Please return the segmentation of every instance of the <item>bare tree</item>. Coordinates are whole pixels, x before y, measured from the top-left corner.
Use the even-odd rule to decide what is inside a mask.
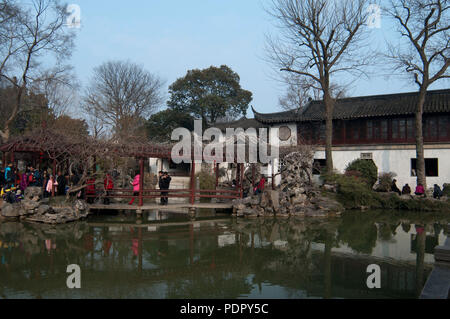
[[[99,112],[95,109],[90,111],[91,114],[88,114],[87,120],[89,127],[91,131],[91,135],[96,139],[100,139],[107,138],[107,133],[105,127],[104,121],[99,117]]]
[[[53,81],[59,75],[63,74],[67,67],[62,63],[71,55],[74,44],[73,39],[74,35],[65,28],[67,14],[65,6],[60,5],[59,0],[32,0],[31,5],[19,5],[12,1],[3,1],[0,6],[5,9],[1,14],[0,33],[0,77],[7,82],[9,86],[13,88],[15,97],[11,112],[6,115],[6,119],[0,132],[0,136],[5,143],[10,137],[12,124],[21,110],[24,97],[34,81],[44,79],[46,71],[45,62],[52,55],[55,62],[52,66],[52,72]]]
[[[335,77],[344,71],[357,76],[364,74],[362,67],[368,65],[371,60],[368,53],[363,51],[364,45],[363,33],[368,14],[367,7],[369,0],[272,0],[272,8],[267,11],[278,21],[282,33],[280,39],[268,38],[267,47],[269,60],[282,71],[291,73],[311,81],[312,88],[320,90],[325,107],[326,131],[326,156],[328,173],[333,171],[332,147],[333,115],[335,99],[340,97],[338,93],[333,94],[333,86],[336,90],[339,84]]]
[[[286,84],[286,90],[284,95],[279,98],[279,105],[282,109],[287,111],[292,110],[300,110],[304,109],[311,100],[320,100],[320,91],[314,88],[314,83],[310,79],[302,77],[295,76],[289,75],[291,76],[283,77],[283,80]]]
[[[105,63],[94,69],[94,74],[85,95],[84,102],[84,108],[89,115],[97,117],[102,120],[105,125],[111,128],[116,138],[120,139],[124,139],[135,134],[135,129],[141,124],[140,122],[158,109],[162,102],[162,91],[163,81],[158,77],[145,70],[142,66],[130,62],[116,61],[111,61]]]
[[[66,69],[50,69],[43,72],[40,78],[37,78],[32,85],[32,90],[37,94],[42,94],[48,102],[49,108],[55,117],[59,117],[72,114],[78,109],[78,91],[80,86],[75,75],[71,72],[71,68],[67,67]]]
[[[417,170],[417,183],[423,185],[426,189],[426,180],[422,117],[428,88],[437,81],[450,78],[448,70],[450,63],[450,46],[450,19],[450,1],[446,0],[392,0],[389,8],[385,10],[397,22],[398,31],[401,35],[401,44],[390,44],[390,58],[398,69],[405,71],[419,88],[419,95],[416,107],[416,119],[415,123],[416,135]]]

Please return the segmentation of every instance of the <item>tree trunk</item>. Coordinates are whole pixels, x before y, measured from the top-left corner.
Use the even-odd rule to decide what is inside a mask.
[[[7,143],[9,141],[10,135],[10,130],[8,125],[7,127],[5,127],[3,131],[0,131],[0,136],[3,144]]]
[[[416,121],[415,125],[416,133],[416,157],[417,159],[416,164],[417,184],[422,184],[425,189],[427,188],[426,181],[425,161],[424,150],[423,127],[423,119],[422,121],[423,113],[423,109],[425,101],[426,95],[426,88],[421,88],[418,102],[416,110]]]
[[[25,86],[23,85],[18,89],[17,94],[16,102],[12,111],[8,119],[5,124],[3,131],[0,131],[0,135],[2,140],[2,143],[6,143],[9,141],[11,132],[11,128],[10,127],[13,122],[15,119],[21,107],[23,91],[25,90]]]
[[[333,173],[334,168],[332,154],[333,127],[333,121],[334,101],[330,96],[329,92],[324,92],[324,102],[326,110],[326,122],[325,143],[326,163],[327,169],[327,173]]]

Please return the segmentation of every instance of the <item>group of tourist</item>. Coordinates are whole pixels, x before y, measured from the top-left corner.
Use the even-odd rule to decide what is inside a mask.
[[[2,191],[3,199],[12,202],[12,198],[13,196],[8,193],[14,192],[17,198],[16,202],[23,198],[24,191],[29,187],[39,187],[43,188],[44,197],[49,197],[54,191],[57,196],[62,196],[66,195],[68,185],[67,181],[68,179],[68,175],[63,175],[60,171],[55,175],[52,174],[46,169],[42,171],[30,165],[26,166],[25,170],[22,172],[10,162],[5,168],[0,170],[0,184]]]
[[[103,202],[106,206],[110,204],[110,199],[112,192],[114,188],[114,178],[110,173],[106,173],[104,180],[104,184],[105,196]],[[140,192],[141,182],[141,177],[140,172],[136,169],[133,180],[129,182],[133,188],[133,196],[128,204],[133,205]],[[169,190],[171,181],[171,178],[168,172],[159,171],[159,186],[160,190]],[[87,181],[87,186],[86,191],[87,195],[95,194],[95,179],[93,178]],[[161,192],[161,205],[168,205],[168,192]],[[92,202],[94,198],[92,196],[88,196],[88,202]]]
[[[411,195],[412,193],[411,187],[407,184],[403,187],[402,191],[396,186],[397,180],[394,179],[391,187],[391,191],[394,192],[398,193],[400,195]],[[426,194],[424,186],[420,183],[419,183],[416,188],[414,194],[417,196],[422,197],[426,197]],[[433,196],[435,199],[439,199],[443,196],[443,192],[439,185],[435,184],[433,192]]]
[[[65,196],[69,190],[69,185],[77,185],[80,180],[79,176],[75,174],[70,176],[59,171],[54,175],[50,173],[47,169],[41,171],[35,168],[31,165],[28,165],[23,173],[11,163],[5,168],[0,168],[0,182],[1,192],[3,199],[9,202],[17,202],[22,198],[25,191],[28,187],[39,187],[43,188],[44,197],[50,197],[53,193],[57,196]],[[88,203],[93,203],[96,197],[96,177],[90,177],[86,182],[86,188],[77,192],[77,198],[87,198]],[[159,186],[160,190],[165,190],[161,194],[161,205],[168,205],[168,191],[170,188],[171,178],[168,172],[161,171],[159,174]],[[104,187],[105,195],[103,199],[104,204],[109,205],[112,192],[114,188],[114,179],[111,173],[106,173],[104,179]],[[133,205],[133,204],[140,191],[140,172],[136,169],[135,175],[131,183],[133,190],[133,197],[128,205]]]

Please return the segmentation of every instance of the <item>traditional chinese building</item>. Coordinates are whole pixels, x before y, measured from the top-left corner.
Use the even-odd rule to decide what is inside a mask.
[[[333,159],[335,168],[342,172],[355,159],[372,159],[376,164],[380,172],[391,172],[396,173],[399,187],[407,183],[412,186],[416,186],[415,109],[419,93],[396,94],[348,98],[337,100],[335,105],[333,129]],[[429,91],[425,101],[423,120],[427,181],[428,185],[450,183],[450,89]],[[317,145],[315,160],[317,165],[325,166],[325,107],[322,101],[311,101],[303,111],[296,110],[278,113],[262,114],[254,110],[255,120],[265,126],[280,128],[280,139],[282,143],[294,145],[302,143]]]

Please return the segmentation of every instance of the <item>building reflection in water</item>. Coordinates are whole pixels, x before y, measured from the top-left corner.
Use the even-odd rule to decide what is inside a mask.
[[[442,226],[448,221],[438,220],[429,224],[402,220],[380,220],[353,216],[323,221],[236,220],[176,223],[175,227],[167,224],[144,224],[144,220],[153,222],[166,220],[164,214],[154,213],[144,217],[140,224],[100,223],[81,223],[53,228],[40,225],[28,225],[9,223],[0,224],[1,263],[0,268],[0,295],[4,298],[18,297],[29,298],[71,298],[75,297],[110,298],[417,298],[431,270],[432,249],[445,239]],[[82,270],[82,290],[70,292],[65,286],[68,264],[79,264]],[[368,290],[366,267],[371,264],[379,264],[382,270],[382,289]]]

